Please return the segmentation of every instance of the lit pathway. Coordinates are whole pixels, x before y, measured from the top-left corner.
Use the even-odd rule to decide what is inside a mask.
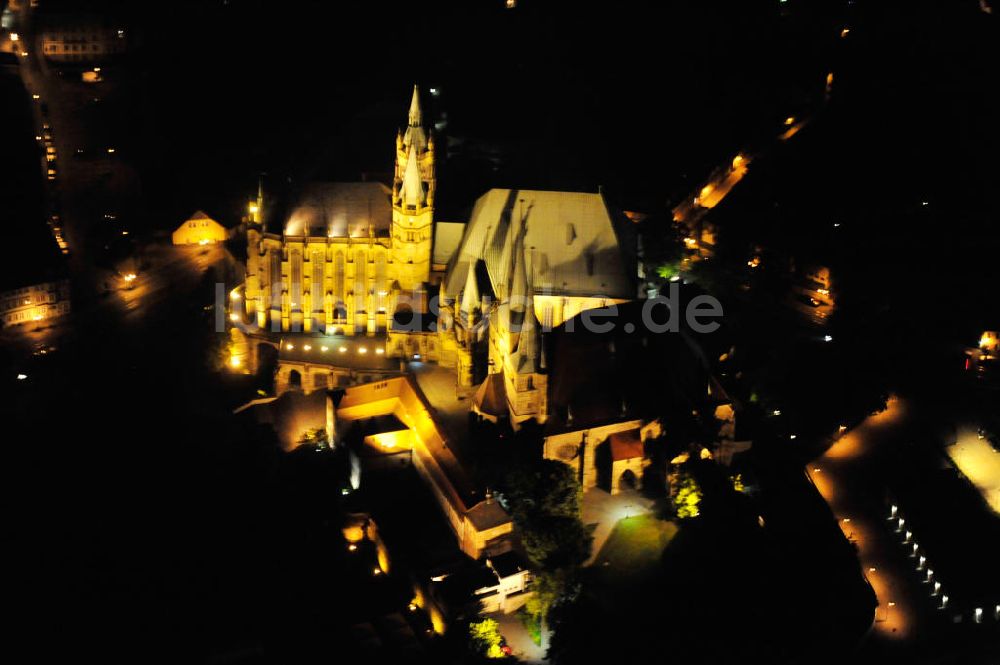
[[[911,565],[888,522],[883,500],[885,488],[879,477],[876,453],[899,432],[895,430],[905,414],[906,406],[893,396],[885,412],[868,418],[858,427],[842,436],[823,456],[807,465],[807,474],[829,505],[844,533],[857,547],[863,570],[878,598],[874,628],[877,634],[892,639],[904,639],[917,634],[927,604],[925,590],[915,583],[909,569]]]
[[[544,632],[542,636],[542,646],[537,645],[532,641],[519,617],[515,614],[496,613],[490,616],[498,622],[500,631],[512,650],[512,654],[521,662],[535,664],[546,663],[545,654],[548,637]]]

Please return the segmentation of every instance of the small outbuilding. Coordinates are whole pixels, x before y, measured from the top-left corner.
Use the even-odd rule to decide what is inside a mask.
[[[172,241],[174,245],[189,245],[196,244],[201,245],[225,242],[228,233],[226,227],[210,217],[204,212],[199,210],[172,233]]]

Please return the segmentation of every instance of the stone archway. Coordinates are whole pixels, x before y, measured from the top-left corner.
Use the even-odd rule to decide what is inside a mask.
[[[630,469],[625,469],[619,477],[618,488],[622,490],[633,490],[638,488],[638,479],[635,473]]]
[[[300,371],[295,369],[289,370],[288,379],[288,389],[302,390],[302,375]]]

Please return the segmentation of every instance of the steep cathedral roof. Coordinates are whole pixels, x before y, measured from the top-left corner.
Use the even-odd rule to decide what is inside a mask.
[[[531,259],[531,282],[535,293],[548,292],[556,295],[597,296],[627,299],[635,297],[634,256],[627,234],[600,194],[525,190],[492,189],[477,200],[457,254],[446,278],[446,293],[456,294],[461,291],[471,260],[484,259],[493,291],[502,299],[506,299],[512,271],[516,265],[512,253],[517,242],[514,236],[523,223],[526,229],[520,251]]]
[[[311,183],[304,186],[294,201],[282,230],[287,236],[338,237],[358,237],[367,236],[370,228],[379,236],[389,234],[392,219],[391,190],[378,182],[356,182],[352,183]]]

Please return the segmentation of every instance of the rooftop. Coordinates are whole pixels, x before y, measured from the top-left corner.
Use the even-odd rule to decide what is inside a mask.
[[[282,232],[287,236],[319,237],[324,238],[365,237],[372,231],[376,237],[386,237],[389,233],[392,219],[391,192],[385,185],[377,182],[335,182],[331,183],[308,183],[290,197],[291,204],[286,215],[280,205],[273,215],[268,215],[270,230],[274,232]]]
[[[457,253],[446,278],[446,292],[452,297],[463,290],[471,260],[484,259],[494,293],[504,297],[514,261],[511,253],[516,245],[513,241],[523,222],[525,227],[524,250],[534,292],[586,296],[601,296],[626,299],[635,297],[634,264],[627,227],[607,205],[602,195],[591,193],[498,189],[492,189],[477,200]]]
[[[643,443],[640,437],[640,431],[638,427],[627,431],[614,433],[610,437],[611,456],[613,461],[618,461],[644,457],[644,451]]]

